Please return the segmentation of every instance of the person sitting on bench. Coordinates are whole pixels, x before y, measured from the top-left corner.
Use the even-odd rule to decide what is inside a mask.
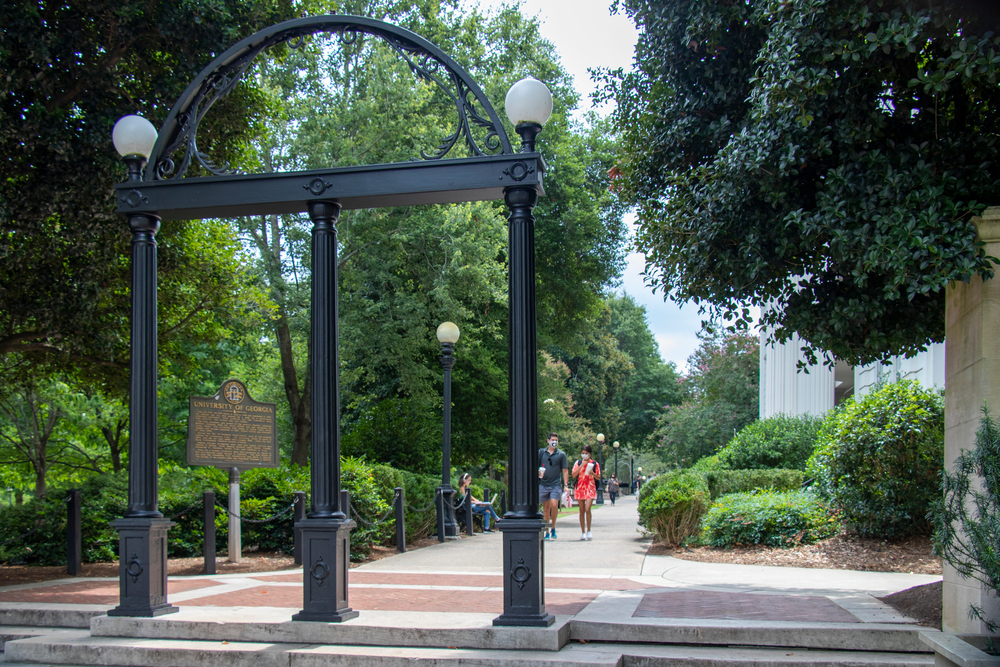
[[[472,510],[474,515],[482,515],[484,523],[484,532],[489,533],[493,532],[490,528],[490,517],[497,521],[500,518],[493,509],[491,503],[482,501],[472,496]],[[464,473],[461,477],[458,492],[460,497],[464,498],[467,490],[471,483],[472,479],[470,473]]]

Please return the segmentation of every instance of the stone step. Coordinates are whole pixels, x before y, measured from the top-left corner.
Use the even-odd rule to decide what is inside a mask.
[[[56,627],[67,628],[89,628],[91,619],[97,616],[104,616],[110,607],[103,605],[39,603],[0,603],[0,626]]]
[[[818,650],[928,653],[929,649],[919,634],[938,631],[918,625],[862,623],[796,623],[769,621],[738,621],[703,619],[675,619],[629,618],[615,621],[575,620],[570,622],[571,639],[578,640],[626,643],[712,645],[796,648]]]
[[[2,625],[0,628],[0,651],[2,653],[7,642],[31,637],[42,636],[62,631],[73,630],[75,628],[51,628],[29,627],[23,627],[7,625]]]
[[[623,618],[610,621],[559,616],[550,628],[517,628],[493,627],[493,614],[367,611],[359,618],[340,624],[289,622],[287,610],[276,608],[256,608],[251,616],[239,608],[183,607],[179,613],[150,618],[100,616],[92,620],[91,633],[95,636],[177,640],[254,642],[262,639],[278,643],[387,646],[396,647],[542,650],[557,651],[572,640],[618,643],[714,645],[731,645],[839,650],[928,653],[928,648],[919,638],[920,631],[935,632],[917,625],[866,623],[796,623],[772,621],[742,621],[699,619]]]
[[[331,664],[346,667],[409,667],[418,662],[423,667],[705,667],[797,667],[923,667],[933,665],[933,656],[927,654],[771,649],[739,647],[678,646],[573,642],[559,651],[532,651],[281,644],[245,642],[195,641],[102,637],[91,637],[88,632],[67,631],[9,642],[3,667],[52,665],[139,667],[326,667]]]

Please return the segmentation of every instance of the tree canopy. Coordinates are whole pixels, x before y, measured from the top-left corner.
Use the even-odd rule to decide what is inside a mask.
[[[128,381],[128,225],[115,212],[111,186],[124,178],[124,169],[111,143],[111,129],[119,116],[140,112],[155,123],[163,122],[172,102],[212,57],[254,30],[292,16],[291,4],[282,0],[199,0],[181,5],[127,0],[110,2],[12,0],[0,6],[0,57],[5,75],[0,85],[0,369],[6,381],[37,375],[42,364],[55,365],[68,374],[88,370],[91,381],[100,378],[121,394]],[[161,244],[171,248],[160,256],[161,344],[165,352],[177,336],[200,326],[211,328],[213,315],[239,311],[230,301],[246,282],[236,259],[238,247],[227,229],[212,229],[203,224],[174,223],[161,230]],[[202,130],[226,157],[237,155],[264,108],[249,86],[242,86],[216,110]],[[171,353],[181,354],[187,346],[177,345]]]
[[[656,428],[647,440],[663,461],[672,467],[689,467],[701,458],[711,455],[724,446],[743,428],[757,419],[759,412],[759,342],[757,336],[745,333],[727,333],[722,327],[708,325],[699,332],[700,345],[688,359],[688,370],[678,383],[684,401],[679,405],[666,405],[656,420]]]
[[[623,131],[623,158],[615,169],[617,189],[639,207],[639,246],[646,252],[648,281],[678,302],[693,300],[709,311],[749,322],[748,304],[758,306],[780,342],[797,332],[812,353],[821,349],[856,365],[898,354],[912,355],[944,337],[944,289],[950,281],[993,276],[992,264],[976,241],[972,217],[997,200],[1000,105],[1000,39],[989,32],[997,18],[979,3],[910,2],[906,0],[677,0],[625,0],[620,4],[641,29],[634,72],[607,72],[605,94],[618,102],[615,119]]]

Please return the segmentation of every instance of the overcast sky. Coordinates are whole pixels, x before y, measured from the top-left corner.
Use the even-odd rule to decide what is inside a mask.
[[[587,68],[631,68],[637,32],[632,22],[623,14],[610,14],[610,0],[523,0],[522,5],[524,13],[540,17],[542,35],[554,44],[561,57],[563,66],[575,79],[577,91],[582,95],[581,108],[590,109],[590,95],[595,88]],[[681,371],[685,368],[687,358],[697,346],[696,332],[700,329],[700,319],[694,306],[678,307],[671,302],[664,303],[661,293],[654,295],[644,284],[640,275],[644,267],[644,255],[631,252],[623,279],[623,289],[646,308],[649,326],[657,341],[661,355],[665,361],[673,361]],[[470,4],[485,8],[498,7],[501,0],[470,0]]]

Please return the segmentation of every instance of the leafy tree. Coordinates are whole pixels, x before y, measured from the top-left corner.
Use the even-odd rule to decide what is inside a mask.
[[[746,304],[758,305],[779,342],[797,332],[811,351],[826,350],[856,365],[898,354],[911,355],[944,338],[944,290],[949,281],[994,276],[971,221],[998,192],[1000,37],[995,36],[996,12],[985,3],[913,2],[906,0],[683,0],[667,3],[650,0],[623,0],[620,4],[641,29],[633,73],[607,72],[605,94],[619,103],[613,118],[622,129],[623,157],[615,169],[619,191],[639,207],[639,246],[646,252],[649,280],[679,302],[694,300],[714,313],[750,320]]]
[[[621,405],[628,380],[634,374],[634,366],[629,356],[620,349],[618,339],[610,332],[611,322],[611,309],[605,305],[592,325],[592,329],[581,336],[577,347],[582,348],[582,353],[565,360],[572,374],[567,385],[574,396],[577,412],[589,421],[594,429],[606,435],[606,447],[618,438],[624,422]]]
[[[759,412],[759,343],[756,337],[745,333],[728,334],[719,328],[707,327],[697,334],[702,344],[688,359],[688,372],[680,381],[684,399],[678,406],[667,406],[658,418],[655,430],[649,439],[650,445],[657,447],[660,455],[668,464],[678,467],[689,467],[701,458],[712,454],[730,441],[739,430],[756,420]]]
[[[590,429],[587,421],[577,415],[572,395],[567,386],[571,374],[569,368],[564,362],[555,360],[549,353],[540,352],[538,362],[538,416],[539,449],[543,446],[550,432],[557,432],[560,438],[560,447],[568,452],[576,452],[585,444],[593,444],[595,433]]]
[[[109,137],[116,118],[138,111],[156,123],[210,58],[253,30],[293,16],[291,5],[283,0],[225,0],[179,4],[64,0],[60,2],[10,1],[1,8],[0,56],[6,76],[0,86],[0,152],[3,162],[0,192],[0,349],[5,375],[26,378],[47,363],[107,384],[107,388],[122,394],[127,379],[128,261],[130,234],[122,218],[114,213],[112,187],[124,174]],[[234,284],[199,278],[190,262],[171,263],[171,251],[183,249],[195,255],[200,250],[183,223],[170,223],[161,231],[161,301],[176,325],[203,308],[224,310]],[[226,157],[235,157],[263,108],[249,86],[241,86],[207,119],[200,135]],[[170,329],[161,333],[164,355],[176,352],[169,347]],[[208,255],[198,269],[210,269]]]
[[[80,435],[80,420],[75,413],[86,401],[85,396],[75,392],[65,383],[53,381],[40,386],[21,386],[0,399],[0,465],[30,470],[34,478],[34,493],[36,498],[45,498],[51,470],[57,469],[64,475],[72,475],[78,471],[102,472],[107,462],[104,449],[91,446],[92,441]]]
[[[673,363],[664,363],[660,355],[656,341],[648,327],[645,307],[639,306],[631,296],[624,294],[620,296],[611,296],[607,300],[611,313],[610,330],[618,342],[618,346],[632,361],[634,371],[626,381],[623,389],[618,396],[618,405],[622,418],[622,426],[615,439],[642,446],[654,429],[656,418],[666,405],[678,405],[683,400],[679,383],[680,377]]]
[[[440,425],[440,348],[432,332],[442,320],[452,320],[462,328],[453,378],[453,458],[460,466],[487,463],[506,457],[506,212],[501,202],[343,212],[339,221],[342,373],[344,442],[354,453],[400,461],[418,471],[434,459],[416,451],[397,457],[399,428],[408,422],[423,434],[425,417]],[[604,285],[619,274],[624,255],[620,204],[608,190],[607,170],[615,147],[596,126],[572,127],[566,117],[578,100],[551,47],[538,35],[538,24],[511,7],[490,15],[458,12],[453,3],[422,2],[407,4],[374,1],[351,3],[339,10],[392,21],[428,38],[468,68],[492,100],[501,100],[512,82],[529,73],[548,82],[556,98],[556,113],[546,128],[543,150],[557,154],[546,177],[547,196],[536,211],[542,267],[538,272],[542,338],[571,341],[599,309]],[[438,144],[455,127],[454,104],[431,85],[415,81],[411,72],[378,39],[364,38],[323,49],[318,43],[262,63],[255,76],[260,88],[281,107],[258,146],[262,169],[274,171],[409,160]],[[310,428],[307,351],[309,270],[308,223],[301,215],[241,219],[239,227],[258,258],[257,271],[278,309],[273,325],[286,397],[294,427],[292,462],[305,462]],[[416,438],[438,448],[440,437]]]

